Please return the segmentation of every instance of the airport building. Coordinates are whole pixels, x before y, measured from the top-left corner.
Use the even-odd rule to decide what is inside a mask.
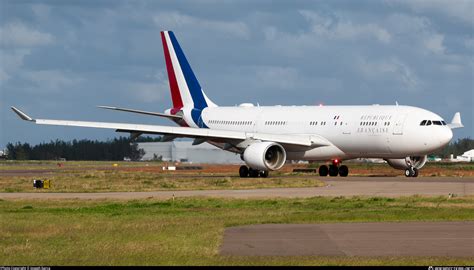
[[[460,156],[458,156],[456,157],[456,161],[473,162],[474,162],[474,149],[473,149],[464,153]]]
[[[207,143],[203,143],[199,145],[192,145],[192,141],[173,141],[171,142],[154,142],[138,143],[138,148],[144,150],[145,154],[142,158],[143,161],[158,159],[165,161],[174,161],[196,163],[205,163],[228,164],[236,164],[243,163],[239,155],[226,151],[224,151],[214,146]]]

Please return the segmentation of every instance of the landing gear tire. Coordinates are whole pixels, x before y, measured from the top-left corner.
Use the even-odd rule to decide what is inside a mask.
[[[334,177],[338,175],[338,167],[334,165],[330,165],[329,168],[329,176],[330,176]]]
[[[328,171],[329,171],[327,166],[325,165],[321,165],[319,168],[319,175],[322,176],[326,176],[328,175]]]
[[[405,176],[408,177],[417,177],[418,175],[418,169],[416,168],[412,167],[405,170]]]
[[[249,168],[249,176],[253,178],[255,178],[259,176],[259,171],[251,168]]]
[[[411,170],[410,169],[406,169],[405,172],[405,176],[407,177],[411,177]]]
[[[265,178],[268,177],[269,173],[269,171],[267,170],[258,170],[250,168],[244,165],[242,165],[239,169],[239,174],[241,178],[251,177],[254,178],[261,177]]]
[[[341,165],[339,168],[339,175],[342,177],[347,177],[349,172],[349,170],[347,166],[345,165]]]
[[[239,168],[239,174],[241,178],[244,178],[249,176],[249,168],[247,166],[243,165]]]

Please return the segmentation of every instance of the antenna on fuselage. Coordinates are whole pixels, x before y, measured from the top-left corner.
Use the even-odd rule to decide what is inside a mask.
[[[398,101],[395,102],[397,107],[398,105],[399,107]]]

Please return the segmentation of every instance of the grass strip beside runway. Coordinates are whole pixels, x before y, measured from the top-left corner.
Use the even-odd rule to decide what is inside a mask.
[[[327,198],[250,200],[198,198],[179,198],[175,200],[137,200],[125,202],[107,201],[52,200],[46,201],[22,200],[0,201],[0,264],[5,265],[256,265],[422,265],[473,265],[474,258],[412,257],[300,257],[225,257],[218,254],[225,227],[252,224],[285,223],[372,222],[429,221],[451,221],[474,220],[474,197],[439,197],[427,198],[415,196],[402,198],[360,197],[347,198],[341,197]]]

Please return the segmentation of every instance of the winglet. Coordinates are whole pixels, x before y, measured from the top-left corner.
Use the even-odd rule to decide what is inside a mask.
[[[34,122],[35,120],[23,112],[16,108],[12,106],[11,109],[22,119],[27,121]]]
[[[112,110],[116,110],[117,108],[118,107],[106,106],[96,106],[99,108],[108,109]]]
[[[461,119],[460,112],[456,112],[452,119],[451,123],[447,125],[452,129],[460,128],[464,127],[461,121]]]

